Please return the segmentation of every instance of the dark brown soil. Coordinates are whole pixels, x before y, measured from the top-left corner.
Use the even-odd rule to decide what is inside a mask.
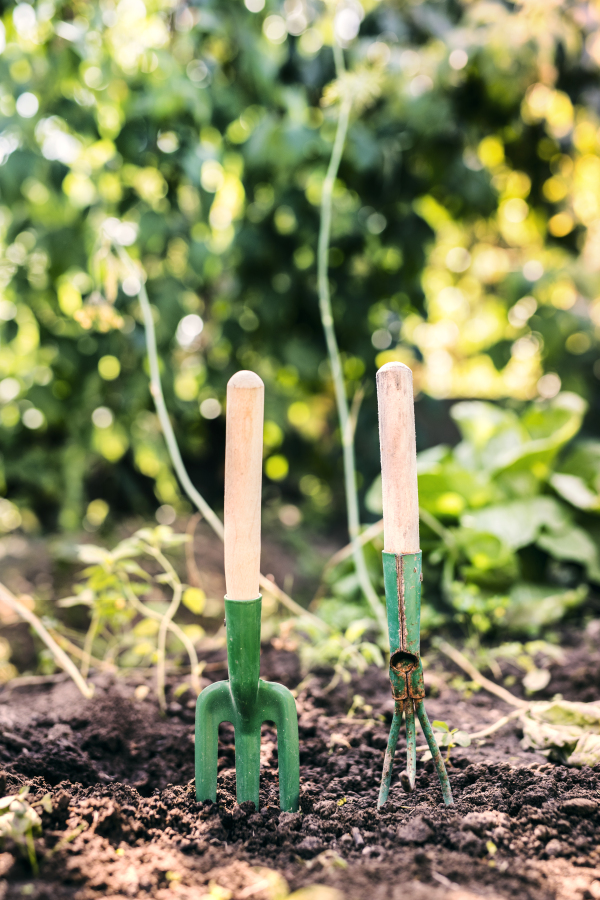
[[[6,773],[5,795],[29,784],[31,800],[51,792],[54,810],[43,814],[43,836],[35,841],[40,870],[37,878],[9,837],[0,854],[0,897],[93,900],[101,898],[211,898],[215,900],[278,900],[290,892],[315,883],[337,890],[309,894],[313,900],[348,897],[363,900],[473,900],[477,897],[543,900],[600,900],[600,768],[577,770],[551,764],[543,756],[520,749],[518,726],[512,723],[486,740],[453,752],[450,778],[456,804],[445,809],[431,762],[418,765],[417,791],[406,795],[399,784],[404,744],[399,748],[390,800],[380,813],[375,807],[392,706],[386,673],[372,669],[352,684],[328,689],[331,673],[316,674],[298,697],[301,745],[301,811],[293,815],[278,810],[276,744],[273,729],[264,728],[261,805],[236,806],[233,732],[227,725],[221,730],[218,804],[194,802],[193,696],[171,694],[168,717],[161,718],[151,692],[140,701],[142,682],[96,676],[96,699],[85,702],[65,678],[32,687],[6,688],[0,696],[0,765]],[[479,691],[468,698],[447,686],[454,673],[429,664],[425,678],[433,693],[426,702],[430,716],[467,730],[482,729],[508,710],[502,702]],[[548,696],[559,689],[566,699],[598,699],[600,680],[600,652],[589,644],[570,650],[565,666],[554,665]],[[263,676],[294,686],[300,677],[296,655],[269,647],[263,654]],[[355,701],[356,716],[347,713],[357,693],[372,710]]]

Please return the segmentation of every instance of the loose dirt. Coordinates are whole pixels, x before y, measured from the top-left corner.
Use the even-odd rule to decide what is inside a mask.
[[[5,796],[28,784],[32,802],[51,792],[54,811],[42,814],[43,835],[35,841],[39,870],[37,878],[9,837],[0,852],[0,899],[97,900],[105,898],[276,900],[304,888],[296,900],[405,900],[474,900],[478,897],[544,900],[600,900],[600,767],[578,770],[551,763],[542,755],[520,749],[518,725],[512,722],[487,739],[453,751],[449,773],[456,806],[445,808],[432,763],[419,763],[416,792],[405,794],[399,783],[405,744],[399,745],[389,803],[378,813],[376,802],[392,707],[386,673],[372,668],[357,680],[331,688],[331,672],[318,672],[298,695],[301,749],[301,812],[281,813],[278,808],[276,735],[271,727],[263,727],[261,808],[235,802],[234,735],[228,725],[220,733],[218,803],[196,803],[194,794],[193,695],[171,688],[168,716],[160,717],[149,681],[95,676],[96,698],[86,702],[63,676],[48,684],[5,689],[0,695],[0,787]],[[470,731],[482,729],[510,710],[503,702],[482,692],[459,693],[448,684],[457,673],[434,659],[426,671],[429,716]],[[580,641],[562,665],[554,664],[546,697],[560,690],[565,699],[598,699],[600,680],[600,652]],[[269,647],[263,652],[262,675],[295,686],[301,678],[296,655]],[[211,660],[211,677],[227,676],[217,653]]]

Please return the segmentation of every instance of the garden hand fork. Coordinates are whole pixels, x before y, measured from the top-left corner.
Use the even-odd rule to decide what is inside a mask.
[[[227,390],[224,527],[225,572],[226,586],[225,606],[229,679],[207,686],[198,697],[196,711],[195,761],[197,801],[216,800],[217,778],[218,727],[223,722],[231,722],[235,728],[236,792],[238,803],[252,800],[259,809],[260,754],[261,726],[264,721],[273,721],[277,727],[280,799],[281,810],[297,811],[299,800],[299,750],[297,712],[293,695],[284,685],[260,681],[261,597],[259,593],[264,384],[257,374],[241,370],[230,379]]]
[[[401,362],[391,362],[381,367],[377,374],[377,384],[382,480],[384,537],[383,566],[390,648],[390,678],[395,707],[384,763],[378,806],[385,804],[389,794],[393,763],[403,712],[405,716],[407,740],[407,789],[414,790],[416,775],[416,739],[415,712],[420,722],[436,767],[446,805],[453,803],[447,772],[424,706],[425,689],[420,652],[420,612],[422,569],[422,556],[419,546],[419,519],[413,386],[411,370]]]

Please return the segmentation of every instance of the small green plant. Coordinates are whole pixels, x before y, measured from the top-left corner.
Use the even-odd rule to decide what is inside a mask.
[[[337,629],[325,634],[310,621],[301,617],[294,624],[301,637],[298,648],[304,670],[308,671],[322,665],[332,666],[334,672],[333,677],[326,690],[332,690],[340,683],[350,683],[353,673],[362,674],[372,663],[383,668],[384,660],[382,651],[378,644],[368,638],[368,634],[377,630],[377,626],[373,619],[367,618],[359,619],[344,629]]]
[[[86,678],[91,662],[111,663],[126,667],[135,667],[146,664],[156,664],[158,697],[161,708],[165,709],[166,648],[168,636],[183,646],[189,658],[192,685],[199,694],[201,669],[194,643],[205,634],[199,624],[180,626],[173,620],[181,603],[197,615],[203,611],[204,595],[200,589],[184,585],[166,554],[190,539],[188,535],[176,534],[167,526],[140,529],[111,550],[90,544],[79,545],[76,558],[89,565],[82,572],[83,581],[77,586],[74,595],[59,601],[61,607],[84,605],[90,609],[90,623],[84,642],[80,672]],[[140,561],[152,562],[160,571],[153,575],[140,565]],[[103,656],[100,660],[93,655],[95,651]],[[170,593],[170,597],[165,597],[165,587]]]
[[[447,723],[439,720],[434,720],[432,725],[437,743],[440,748],[447,748],[446,762],[450,762],[450,754],[452,749],[457,746],[468,747],[471,745],[471,736],[466,732],[457,728],[451,729]],[[432,758],[431,753],[428,749],[421,758],[422,763]]]
[[[41,835],[41,819],[37,810],[41,809],[46,812],[52,812],[52,804],[50,794],[43,795],[42,799],[31,804],[26,800],[30,789],[26,785],[15,795],[10,795],[0,799],[0,840],[3,845],[7,838],[12,840],[19,849],[28,859],[34,874],[38,874],[38,866],[34,842],[34,838]]]

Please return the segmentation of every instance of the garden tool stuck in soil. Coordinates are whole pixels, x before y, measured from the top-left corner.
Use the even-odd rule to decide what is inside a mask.
[[[406,723],[407,766],[401,782],[407,791],[414,790],[416,774],[416,738],[415,713],[420,722],[439,776],[444,802],[448,805],[453,803],[447,772],[424,706],[425,689],[420,652],[420,612],[422,569],[422,556],[419,546],[419,518],[414,407],[412,372],[408,367],[397,361],[382,366],[377,373],[377,386],[382,477],[384,535],[383,568],[390,647],[390,678],[395,707],[385,758],[378,803],[379,808],[386,802],[389,793],[394,757],[403,715]]]
[[[216,800],[217,776],[218,728],[223,721],[233,723],[235,735],[236,791],[238,803],[252,800],[259,809],[261,724],[266,721],[273,722],[277,727],[280,801],[281,810],[297,811],[299,799],[299,750],[297,713],[294,699],[290,691],[282,685],[260,680],[261,597],[259,593],[264,384],[257,374],[241,370],[230,379],[227,390],[224,524],[225,572],[226,586],[225,607],[229,680],[207,686],[199,696],[196,709],[195,765],[197,801]]]

